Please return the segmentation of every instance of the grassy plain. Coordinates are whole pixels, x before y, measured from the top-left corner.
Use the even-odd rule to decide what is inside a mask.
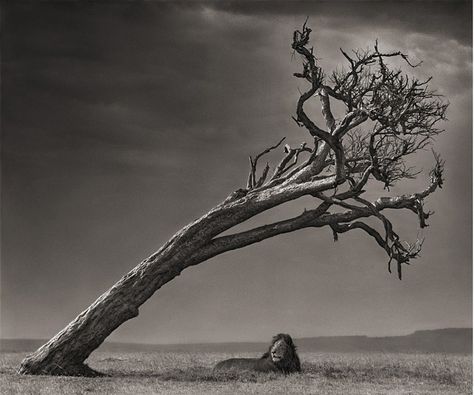
[[[163,352],[143,353],[115,353],[95,352],[88,361],[90,366],[109,375],[98,378],[31,376],[21,376],[15,373],[24,353],[0,354],[0,394],[38,395],[65,394],[225,394],[394,394],[472,394],[472,356],[448,354],[322,353],[300,353],[303,373],[286,376],[270,373],[214,373],[211,368],[217,361],[234,356],[256,356],[252,354],[194,353]]]

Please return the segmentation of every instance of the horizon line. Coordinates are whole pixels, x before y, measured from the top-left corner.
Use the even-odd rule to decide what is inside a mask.
[[[207,345],[230,344],[240,344],[244,343],[251,344],[265,343],[268,341],[260,340],[238,341],[201,342],[193,342],[171,343],[143,343],[131,341],[110,341],[106,340],[102,343],[114,344],[122,344],[145,345],[167,346],[190,345]],[[320,335],[314,336],[294,337],[295,340],[322,338],[353,337],[380,338],[400,337],[409,336],[421,331],[433,331],[462,329],[467,330],[473,330],[473,326],[469,327],[445,327],[430,329],[418,329],[406,334],[377,336],[372,336],[360,334],[344,335]],[[51,338],[28,338],[20,337],[16,338],[0,336],[0,341],[5,340],[15,340],[19,341],[23,340],[38,341],[49,341]]]

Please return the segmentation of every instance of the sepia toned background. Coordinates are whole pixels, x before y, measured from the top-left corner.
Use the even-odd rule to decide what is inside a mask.
[[[336,244],[329,229],[305,230],[279,237],[217,257],[187,271],[163,288],[140,309],[140,316],[122,326],[111,336],[111,340],[159,343],[264,340],[281,331],[296,337],[351,334],[384,335],[406,334],[418,329],[472,326],[472,88],[471,3],[447,1],[435,2],[255,2],[39,3],[7,4],[2,13],[2,54],[1,317],[1,338],[47,338],[52,336],[130,269],[160,247],[174,232],[208,210],[246,182],[249,154],[253,155],[285,136],[295,145],[309,139],[291,119],[302,82],[291,76],[301,65],[290,49],[292,33],[308,16],[316,55],[327,73],[345,61],[338,49],[367,48],[377,39],[382,50],[400,49],[422,65],[411,72],[422,78],[433,76],[432,85],[450,101],[446,131],[433,145],[446,161],[446,182],[443,189],[430,196],[426,206],[435,212],[429,227],[419,232],[414,215],[391,213],[400,235],[409,240],[425,236],[423,255],[404,271],[403,282],[387,272],[385,252],[363,233],[344,234]],[[424,171],[417,180],[393,189],[392,194],[423,190],[433,157],[429,151],[413,159]],[[291,216],[315,205],[311,199],[303,199],[253,220],[253,224]],[[378,186],[372,196],[389,194]]]

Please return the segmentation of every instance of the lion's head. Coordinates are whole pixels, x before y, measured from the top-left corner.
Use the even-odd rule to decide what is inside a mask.
[[[286,334],[277,334],[273,339],[268,351],[264,354],[263,358],[269,358],[278,369],[286,373],[297,372],[301,371],[300,361],[296,351],[296,348],[290,335]]]

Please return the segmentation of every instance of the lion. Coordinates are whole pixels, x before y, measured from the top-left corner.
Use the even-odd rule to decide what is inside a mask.
[[[300,360],[296,352],[296,348],[290,335],[281,333],[274,336],[268,351],[263,354],[260,358],[233,358],[222,361],[215,365],[214,371],[234,370],[247,371],[270,372],[279,372],[287,374],[301,371]]]

